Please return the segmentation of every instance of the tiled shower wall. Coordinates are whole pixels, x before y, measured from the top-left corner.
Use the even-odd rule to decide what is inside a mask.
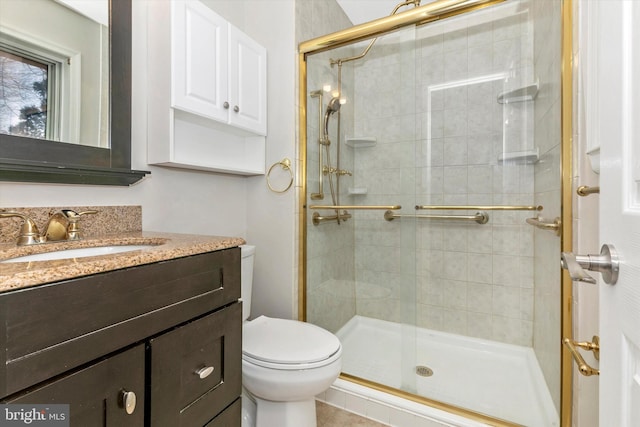
[[[307,320],[334,332],[355,315],[354,231],[354,220],[349,220],[338,224],[334,221],[314,226],[311,222],[311,214],[316,212],[324,216],[336,214],[330,210],[309,211],[307,230],[307,307]],[[324,177],[324,199],[311,201],[310,194],[318,192],[319,174],[318,152],[320,148],[319,140],[325,108],[338,86],[337,67],[330,65],[330,59],[353,55],[351,48],[344,48],[308,57],[307,94],[307,186],[307,204],[334,205],[328,178]],[[297,42],[304,41],[352,26],[342,9],[332,0],[296,1]],[[330,117],[330,159],[332,167],[337,167],[337,148],[339,141],[337,130],[338,113]],[[343,105],[340,111],[341,131],[348,133],[353,124],[353,102]],[[352,92],[353,70],[345,68],[341,80],[343,91]],[[340,155],[340,169],[354,170],[352,156],[343,149]],[[343,185],[338,189],[334,178],[334,194],[340,193],[339,203],[351,204],[347,186]],[[319,116],[318,98],[311,97],[310,92],[322,91],[323,102]],[[326,166],[329,162],[323,147],[323,161]],[[331,91],[324,92],[325,85],[331,85]]]
[[[532,205],[534,200],[534,165],[525,162],[503,163],[498,161],[499,155],[533,149],[533,101],[498,104],[497,94],[534,83],[532,32],[527,12],[508,3],[477,14],[411,30],[379,40],[365,59],[354,65],[355,79],[355,135],[376,137],[376,146],[354,149],[355,172],[352,185],[368,190],[358,201],[362,204],[402,204],[400,213],[414,214],[414,204],[483,205]],[[533,229],[523,221],[534,213],[489,211],[490,221],[484,225],[402,218],[390,222],[383,220],[381,212],[360,213],[356,221],[356,314],[395,321],[405,321],[414,316],[417,326],[522,345],[532,346],[534,305]],[[452,211],[436,213],[472,214],[476,212]]]

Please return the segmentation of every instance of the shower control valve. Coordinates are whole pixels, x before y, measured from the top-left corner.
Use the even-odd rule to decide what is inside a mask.
[[[338,168],[324,166],[323,169],[323,173],[324,175],[333,174],[340,176],[348,175],[352,177],[352,173],[350,171],[343,169],[336,169]]]

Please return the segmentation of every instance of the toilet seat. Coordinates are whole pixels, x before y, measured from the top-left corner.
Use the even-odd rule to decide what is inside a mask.
[[[247,362],[268,368],[285,370],[292,369],[307,369],[325,366],[340,357],[342,348],[339,339],[329,332],[313,324],[292,320],[272,318],[261,316],[252,321],[245,323],[243,327],[243,359]]]

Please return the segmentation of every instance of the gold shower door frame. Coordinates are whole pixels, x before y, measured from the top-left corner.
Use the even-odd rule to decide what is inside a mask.
[[[298,311],[300,320],[306,321],[306,292],[307,214],[307,142],[307,55],[325,51],[395,31],[405,27],[422,25],[437,20],[469,12],[509,0],[440,0],[411,10],[386,17],[300,43],[298,51],[299,91],[299,132],[298,221],[299,238],[298,259]],[[572,137],[572,4],[572,0],[561,0],[562,6],[561,117],[562,136],[561,149],[562,154],[561,167],[561,215],[563,224],[561,236],[561,251],[572,251]],[[513,427],[518,425],[442,402],[430,399],[343,373],[341,378],[381,391],[494,426],[503,427]],[[572,403],[572,358],[566,347],[558,343],[561,348],[561,397],[560,420],[562,427],[570,427],[572,423],[571,411]],[[572,315],[571,311],[572,283],[567,271],[563,269],[561,279],[561,337],[572,337]]]

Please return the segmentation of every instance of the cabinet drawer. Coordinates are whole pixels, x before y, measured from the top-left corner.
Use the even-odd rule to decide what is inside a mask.
[[[70,411],[70,425],[86,427],[135,427],[144,425],[145,377],[144,365],[145,361],[144,346],[140,345],[136,347],[118,354],[79,370],[36,389],[4,401],[1,403],[29,404],[68,404]],[[132,414],[127,414],[122,404],[121,394],[124,391],[136,393],[136,404]]]
[[[139,341],[237,300],[240,296],[240,249],[234,248],[225,250],[170,260],[7,293],[0,295],[0,320],[4,326],[0,340],[3,344],[0,353],[6,364],[0,368],[0,397],[8,395]]]
[[[150,340],[151,379],[150,377],[151,424],[155,427],[202,426],[236,399],[241,394],[241,352],[242,314],[241,303],[237,303]],[[211,372],[202,379],[197,373],[205,368]]]

